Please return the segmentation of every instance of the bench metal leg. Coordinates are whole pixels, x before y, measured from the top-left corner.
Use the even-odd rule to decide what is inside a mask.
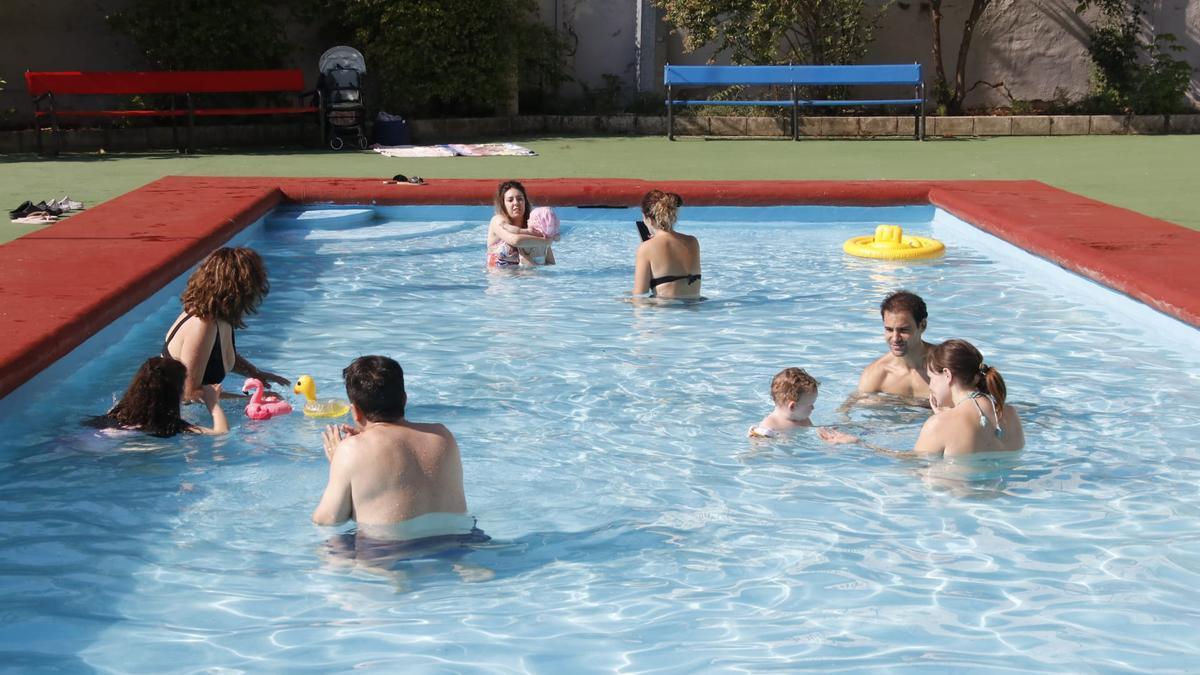
[[[188,120],[187,141],[185,154],[194,154],[194,131],[195,105],[190,93],[186,95],[188,110],[187,116]]]
[[[799,137],[798,130],[798,107],[794,101],[791,111],[791,117],[792,135],[793,141],[798,141]]]
[[[52,108],[51,113],[51,121],[52,129],[55,141],[55,148],[51,154],[54,156],[60,155],[64,147],[63,133]]]
[[[670,98],[671,94],[668,88],[668,141],[674,141],[673,128],[673,102]]]
[[[916,140],[923,141],[925,136],[925,108],[924,104],[925,96],[925,87],[922,81],[917,88],[917,97],[921,102],[916,107],[914,123]]]

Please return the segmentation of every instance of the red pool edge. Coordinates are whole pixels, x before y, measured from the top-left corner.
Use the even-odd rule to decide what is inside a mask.
[[[190,177],[166,177],[0,247],[0,399],[146,299],[272,209],[284,203],[403,204],[489,204],[498,179],[432,179],[424,185],[393,184],[377,179]],[[994,235],[1058,265],[1120,292],[1200,329],[1200,232],[1031,181],[651,181],[636,179],[531,179],[523,181],[535,205],[572,206],[588,205],[635,206],[651,187],[678,192],[688,205],[762,206],[807,204],[876,206],[933,204]]]

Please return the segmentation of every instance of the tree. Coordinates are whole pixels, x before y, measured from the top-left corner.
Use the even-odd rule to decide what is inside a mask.
[[[532,0],[456,0],[449,2],[430,0],[325,0],[338,6],[337,17],[368,59],[383,107],[412,114],[477,114],[508,110],[518,84],[528,89],[552,90],[567,78],[561,59],[562,43],[553,30],[536,20],[537,4]]]
[[[684,47],[690,51],[713,42],[718,43],[718,52],[729,52],[733,63],[752,64],[852,64],[864,56],[886,6],[869,12],[864,0],[655,0],[655,4],[665,10],[667,21],[685,32]]]
[[[1155,33],[1151,41],[1141,36],[1149,28],[1143,18],[1142,0],[1081,0],[1075,9],[1078,14],[1094,6],[1100,10],[1102,22],[1092,33],[1088,50],[1095,67],[1094,97],[1103,107],[1114,108],[1126,114],[1169,114],[1186,109],[1185,96],[1193,70],[1189,64],[1171,55],[1184,51],[1171,33]]]
[[[935,100],[949,114],[961,114],[964,99],[969,90],[966,87],[966,71],[967,59],[974,31],[981,17],[990,5],[992,0],[972,0],[971,8],[964,23],[962,37],[957,56],[954,84],[952,89],[947,81],[943,64],[943,53],[941,39],[942,8],[943,0],[930,0],[931,6],[932,41],[932,58],[935,70],[933,87]]]

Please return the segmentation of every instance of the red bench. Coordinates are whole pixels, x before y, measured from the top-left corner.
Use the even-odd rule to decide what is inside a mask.
[[[315,91],[305,91],[303,73],[300,69],[275,70],[118,72],[25,72],[28,91],[33,100],[38,149],[42,153],[42,122],[48,119],[56,137],[58,152],[63,147],[60,120],[135,118],[170,118],[178,145],[177,119],[186,118],[188,125],[187,151],[192,149],[192,131],[196,117],[283,115],[311,115],[320,113],[319,105],[310,101],[319,100]],[[160,95],[169,97],[169,105],[154,109],[60,109],[63,96],[137,96]],[[229,107],[196,107],[195,96],[209,94],[255,94],[276,93],[295,94],[298,98],[297,106]],[[182,107],[176,104],[179,97],[184,98]]]

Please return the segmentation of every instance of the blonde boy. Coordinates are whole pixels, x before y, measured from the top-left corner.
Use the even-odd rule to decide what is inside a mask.
[[[813,427],[810,417],[818,394],[818,381],[801,368],[790,367],[780,371],[772,380],[771,393],[775,409],[757,425],[751,427],[748,433],[749,437],[762,437],[767,438],[776,436],[781,432],[789,431],[801,427]]]

